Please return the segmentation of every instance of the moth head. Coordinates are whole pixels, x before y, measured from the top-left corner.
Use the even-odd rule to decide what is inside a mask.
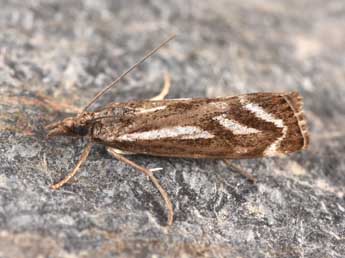
[[[88,124],[83,122],[83,120],[78,117],[68,117],[61,121],[55,123],[49,124],[46,128],[48,131],[48,137],[59,136],[83,136],[87,135],[89,131],[89,127]]]

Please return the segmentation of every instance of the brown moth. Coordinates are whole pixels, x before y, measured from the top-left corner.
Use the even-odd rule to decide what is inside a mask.
[[[303,112],[303,104],[301,96],[296,92],[270,93],[254,93],[231,97],[195,99],[163,99],[168,91],[166,87],[157,99],[134,101],[123,103],[112,103],[98,110],[91,112],[85,111],[93,102],[131,70],[166,43],[170,38],[132,67],[104,90],[78,115],[47,126],[49,136],[68,136],[87,137],[90,142],[85,149],[80,160],[73,171],[64,179],[51,187],[58,189],[73,177],[81,165],[86,159],[94,143],[105,145],[110,153],[116,158],[134,167],[149,176],[163,197],[169,211],[168,216],[168,225],[172,224],[173,218],[173,210],[171,202],[167,194],[153,175],[152,171],[141,166],[124,157],[124,154],[144,154],[157,156],[174,157],[228,159],[237,159],[279,156],[305,149],[310,141]]]

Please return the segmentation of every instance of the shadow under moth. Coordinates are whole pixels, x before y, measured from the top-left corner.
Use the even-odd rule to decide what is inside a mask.
[[[62,180],[51,187],[57,190],[74,177],[81,165],[85,162],[93,144],[101,144],[106,146],[109,153],[117,159],[135,168],[147,175],[163,197],[168,213],[167,225],[171,225],[173,221],[173,206],[168,195],[154,175],[154,171],[141,166],[126,158],[125,154],[141,154],[170,157],[204,158],[221,159],[241,159],[276,156],[280,156],[305,149],[310,141],[303,112],[303,104],[301,96],[296,92],[270,93],[255,93],[229,97],[192,99],[164,99],[169,90],[170,84],[168,78],[162,91],[156,98],[148,100],[132,101],[124,103],[112,103],[95,111],[87,111],[88,107],[127,74],[174,37],[170,37],[120,76],[102,91],[77,115],[52,124],[47,126],[48,136],[69,136],[86,137],[89,141],[74,169]]]

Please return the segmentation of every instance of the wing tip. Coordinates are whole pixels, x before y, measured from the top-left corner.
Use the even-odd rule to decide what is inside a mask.
[[[303,102],[303,98],[298,92],[294,91],[293,92],[289,92],[283,95],[283,96],[293,111],[295,116],[296,117],[299,128],[304,141],[303,140],[303,145],[301,149],[306,149],[308,146],[310,142],[310,136],[308,130],[307,122],[303,111],[304,104]]]

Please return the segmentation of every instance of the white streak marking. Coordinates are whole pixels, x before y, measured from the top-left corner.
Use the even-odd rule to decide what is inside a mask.
[[[283,153],[278,151],[279,148],[281,143],[284,139],[285,138],[288,131],[288,127],[284,125],[284,121],[282,119],[278,119],[264,110],[263,108],[256,104],[250,103],[248,103],[246,99],[242,97],[241,99],[240,97],[240,102],[244,105],[243,107],[249,111],[253,113],[259,118],[265,121],[270,122],[274,124],[279,128],[282,128],[282,136],[280,137],[275,141],[268,147],[266,149],[264,152],[265,157],[266,156],[276,156]]]
[[[269,157],[270,156],[276,156],[283,153],[278,151],[279,146],[280,148],[280,143],[283,141],[286,136],[288,129],[285,125],[283,128],[283,135],[280,137],[267,148],[265,149],[264,154],[264,155]]]
[[[250,103],[248,103],[244,105],[244,108],[255,114],[257,117],[265,121],[273,123],[278,127],[280,128],[284,128],[284,123],[282,119],[278,119],[273,116],[264,110],[263,108],[256,104]]]
[[[232,131],[233,134],[238,135],[242,135],[251,134],[260,133],[261,131],[254,128],[248,127],[239,123],[236,121],[229,119],[227,119],[225,114],[213,118],[213,119],[218,121],[222,126]]]
[[[118,140],[123,141],[147,140],[152,140],[166,138],[192,139],[205,139],[212,138],[215,136],[208,132],[198,127],[190,126],[177,126],[175,127],[163,128],[158,130],[154,130],[143,132],[139,132],[130,134],[126,134],[119,137]]]
[[[150,109],[140,108],[136,109],[136,113],[143,113],[154,112],[160,110],[162,110],[166,108],[166,106],[156,106],[158,107],[148,108]]]

